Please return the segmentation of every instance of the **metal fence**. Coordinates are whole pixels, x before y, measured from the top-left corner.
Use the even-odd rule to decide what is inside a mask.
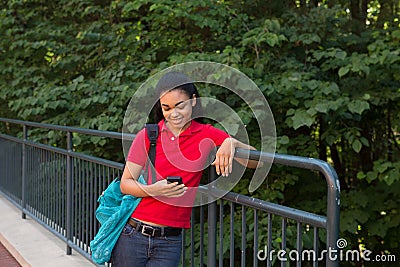
[[[327,188],[327,203],[326,216],[319,215],[230,192],[220,199],[204,206],[193,209],[190,229],[184,231],[182,262],[181,266],[286,266],[294,264],[298,266],[338,266],[338,259],[329,257],[327,251],[337,251],[337,242],[339,235],[339,218],[340,192],[338,178],[333,168],[325,162],[316,159],[277,154],[273,156],[267,153],[256,151],[250,152],[238,149],[235,155],[239,157],[248,157],[283,165],[320,172],[326,178]],[[74,152],[73,134],[77,134],[117,139],[123,138],[121,133],[101,131],[0,118],[0,129],[4,130],[0,135],[0,192],[22,211],[22,218],[31,217],[66,243],[66,253],[71,254],[73,249],[91,261],[89,244],[100,227],[94,215],[97,204],[97,198],[110,182],[121,173],[124,164],[81,153]],[[65,147],[55,146],[45,141],[47,131],[63,132]],[[302,236],[311,234],[313,240],[311,248],[305,248]],[[214,190],[203,186],[198,189],[210,198],[214,194]],[[44,130],[43,137],[31,138],[30,133],[40,129]],[[319,246],[323,239],[324,247]],[[210,171],[211,180],[214,172]],[[289,251],[291,245],[296,247]]]

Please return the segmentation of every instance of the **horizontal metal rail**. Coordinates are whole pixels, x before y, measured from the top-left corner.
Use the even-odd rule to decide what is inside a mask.
[[[319,215],[297,209],[284,206],[244,195],[239,194],[232,192],[228,192],[221,198],[224,200],[262,211],[266,212],[307,224],[310,224],[322,228],[327,228],[327,220],[326,216]],[[211,189],[206,186],[199,186],[199,192],[205,195],[212,195],[216,197],[220,196],[222,191],[214,188]]]
[[[116,132],[90,129],[80,128],[78,127],[64,126],[49,124],[33,122],[17,120],[14,119],[0,118],[0,122],[15,124],[23,126],[27,126],[37,128],[41,128],[45,129],[61,131],[66,132],[77,133],[95,136],[110,138],[129,140],[133,140],[136,135],[134,134],[128,134]]]
[[[68,255],[74,250],[91,260],[89,243],[93,238],[99,227],[94,215],[97,198],[113,178],[121,174],[123,164],[116,162],[73,151],[72,133],[76,133],[116,139],[133,139],[135,135],[122,135],[121,133],[102,131],[0,118],[0,122],[6,123],[8,128],[12,125],[21,125],[23,139],[0,132],[0,192],[21,209],[23,219],[27,215],[33,218],[66,243]],[[326,249],[337,249],[336,242],[339,236],[340,188],[336,171],[327,163],[317,159],[237,149],[234,156],[320,172],[325,177],[328,191],[326,217],[309,212],[230,192],[210,204],[193,209],[191,228],[184,231],[186,237],[183,242],[182,266],[239,266],[257,266],[264,261],[259,256],[264,241],[267,248],[265,253],[269,255],[277,244],[272,237],[280,233],[280,250],[287,250],[293,245],[299,254],[303,249],[303,234],[313,235],[313,251],[319,252],[320,229],[326,231]],[[40,128],[65,132],[67,148],[56,147],[30,140],[29,132],[31,128]],[[201,185],[199,189],[207,199],[222,195],[217,189]],[[326,258],[325,266],[338,266],[338,261]],[[266,258],[266,265],[270,267],[277,258]],[[288,228],[297,233],[294,240],[288,232]],[[215,172],[210,168],[209,179],[214,179]],[[302,259],[297,259],[296,266],[302,266]],[[314,266],[318,266],[318,260],[310,259]],[[282,260],[281,266],[287,264]]]

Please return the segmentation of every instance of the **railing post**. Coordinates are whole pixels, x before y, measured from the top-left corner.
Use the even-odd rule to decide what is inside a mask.
[[[329,250],[336,251],[338,256],[339,252],[337,243],[339,238],[340,224],[340,186],[338,177],[336,172],[330,165],[326,163],[327,169],[324,173],[328,184],[328,189],[327,212],[327,249]],[[334,260],[327,257],[326,266],[329,267],[335,267],[339,266],[339,261],[338,257]]]
[[[216,234],[217,228],[217,206],[216,199],[212,196],[211,192],[208,197],[209,204],[208,205],[208,236],[207,259],[207,266],[210,267],[215,267],[216,265],[216,246],[217,232]],[[210,183],[216,180],[217,178],[218,177],[214,166],[209,166],[209,187],[210,185],[211,187]]]
[[[72,241],[72,195],[72,159],[70,153],[71,151],[72,153],[72,135],[70,131],[68,131],[67,134],[67,150],[68,150],[66,166],[66,195],[66,229],[67,249],[66,253],[67,255],[71,255],[72,253],[72,249],[68,244],[69,241]]]
[[[21,176],[22,174],[21,191],[21,204],[22,216],[21,214],[22,219],[26,219],[26,214],[24,211],[26,208],[26,183],[27,163],[26,147],[27,135],[27,126],[23,124],[23,135],[22,154],[22,171]]]

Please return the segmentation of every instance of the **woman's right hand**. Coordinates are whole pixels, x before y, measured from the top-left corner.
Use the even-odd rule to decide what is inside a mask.
[[[155,183],[147,186],[146,190],[149,195],[152,196],[176,197],[178,197],[182,196],[186,192],[187,188],[184,184],[179,184],[176,182],[172,183],[168,183],[166,179],[161,180]]]

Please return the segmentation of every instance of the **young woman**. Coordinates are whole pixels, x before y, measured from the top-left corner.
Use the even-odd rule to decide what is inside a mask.
[[[201,113],[200,96],[194,84],[183,73],[171,72],[164,75],[159,81],[156,88],[156,92],[159,99],[155,107],[155,114],[159,129],[159,134],[156,146],[155,168],[157,181],[152,185],[150,176],[147,186],[136,182],[148,160],[148,152],[150,144],[144,128],[138,133],[131,146],[127,159],[127,163],[121,179],[121,191],[126,194],[130,194],[142,198],[141,202],[132,214],[114,248],[112,258],[113,267],[129,266],[148,267],[155,266],[174,267],[179,265],[182,247],[182,228],[190,228],[191,207],[194,197],[193,190],[199,185],[203,170],[209,155],[215,147],[219,147],[213,164],[218,175],[228,176],[231,171],[235,148],[255,149],[231,137],[226,133],[208,124],[201,123]],[[169,176],[181,176],[184,184],[170,183],[165,179]],[[257,162],[236,158],[238,162],[247,167],[257,167]]]

